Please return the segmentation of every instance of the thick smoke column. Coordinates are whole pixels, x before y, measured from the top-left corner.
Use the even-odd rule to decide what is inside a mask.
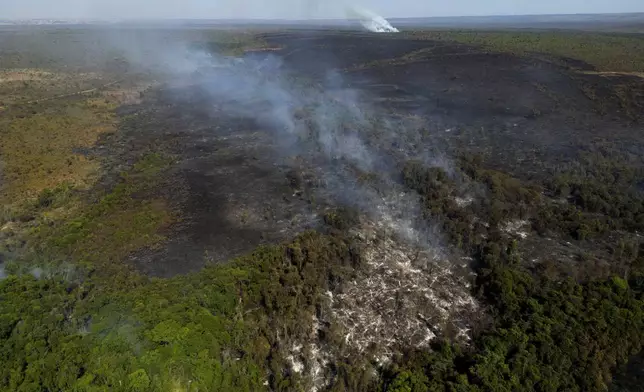
[[[380,33],[388,33],[399,32],[399,30],[391,25],[385,18],[368,9],[355,5],[349,4],[341,0],[333,0],[323,3],[319,0],[306,0],[304,6],[306,14],[305,18],[312,18],[321,17],[322,4],[328,7],[329,5],[338,12],[344,12],[346,18],[350,21],[356,20],[368,31]]]
[[[352,6],[347,9],[347,15],[352,18],[357,18],[363,27],[372,32],[399,32],[399,30],[391,25],[386,19],[379,15],[371,11],[367,10],[363,8]]]

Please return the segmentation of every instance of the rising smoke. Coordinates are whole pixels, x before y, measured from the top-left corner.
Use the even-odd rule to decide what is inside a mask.
[[[252,119],[271,130],[279,147],[278,155],[286,161],[296,155],[314,157],[314,164],[329,196],[335,202],[347,204],[367,213],[374,220],[387,223],[396,235],[420,246],[434,248],[438,241],[435,234],[428,235],[432,230],[419,220],[421,213],[415,194],[407,194],[398,181],[400,162],[409,159],[429,160],[435,158],[424,149],[413,151],[391,146],[402,145],[409,139],[417,139],[420,124],[411,127],[391,117],[381,108],[373,107],[362,92],[349,88],[341,75],[330,64],[326,79],[318,82],[304,81],[291,72],[280,57],[268,53],[248,54],[240,58],[232,58],[208,51],[193,48],[185,43],[168,41],[165,37],[151,36],[134,37],[115,33],[110,37],[113,44],[133,63],[144,69],[162,72],[170,83],[189,83],[198,87],[218,109],[232,115]],[[366,185],[358,179],[362,174],[379,173],[376,183]]]
[[[356,18],[364,28],[371,32],[386,33],[399,32],[399,30],[391,25],[385,18],[369,10],[355,6],[351,6],[347,8],[347,16],[351,19]]]
[[[370,10],[364,7],[345,2],[344,0],[333,0],[322,3],[320,0],[306,0],[304,5],[305,13],[305,18],[318,18],[324,6],[337,9],[339,13],[344,13],[346,19],[350,21],[357,21],[367,30],[371,32],[382,33],[390,33],[399,32],[399,30],[391,25],[385,18]]]

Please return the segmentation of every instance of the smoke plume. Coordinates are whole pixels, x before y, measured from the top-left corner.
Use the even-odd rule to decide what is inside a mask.
[[[391,25],[385,18],[370,10],[363,7],[348,3],[342,0],[332,0],[324,2],[317,0],[305,0],[304,6],[305,12],[305,18],[317,18],[322,16],[325,7],[335,9],[337,14],[341,15],[343,12],[346,19],[350,21],[356,20],[368,31],[380,33],[387,33],[399,32],[399,30]]]
[[[385,33],[399,32],[399,30],[391,25],[385,18],[373,12],[366,9],[354,6],[352,6],[347,8],[347,14],[348,18],[356,18],[364,28],[372,32]]]

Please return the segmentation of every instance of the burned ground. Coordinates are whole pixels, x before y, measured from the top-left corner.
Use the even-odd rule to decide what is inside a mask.
[[[383,110],[425,117],[435,142],[445,141],[446,148],[463,147],[470,153],[479,153],[489,156],[495,164],[503,164],[504,169],[521,176],[523,170],[560,163],[584,148],[593,137],[608,138],[641,150],[641,141],[630,131],[641,129],[640,120],[644,79],[637,76],[595,75],[586,72],[593,67],[583,63],[564,60],[564,65],[556,64],[553,59],[539,54],[523,56],[494,52],[478,47],[447,42],[393,37],[382,38],[359,34],[338,34],[328,33],[306,39],[282,35],[265,37],[268,42],[285,47],[282,52],[288,65],[298,71],[323,77],[328,70],[328,58],[332,58],[331,66],[345,71],[347,83],[377,101]],[[620,86],[631,86],[630,94],[637,94],[630,113],[624,102],[621,107],[617,96]]]
[[[196,86],[186,88],[161,90],[148,96],[141,105],[122,109],[121,116],[134,112],[138,114],[123,121],[121,136],[117,139],[105,140],[103,145],[121,152],[107,160],[116,164],[134,160],[141,151],[156,151],[172,156],[175,162],[171,170],[165,173],[163,186],[158,189],[159,193],[181,211],[182,219],[174,228],[168,244],[160,252],[144,252],[135,256],[133,261],[141,270],[156,276],[171,276],[201,269],[206,263],[225,261],[248,252],[261,244],[281,242],[313,226],[315,222],[309,204],[297,193],[299,189],[288,182],[287,175],[291,169],[280,162],[276,154],[275,142],[268,131],[253,121],[234,117],[213,107],[210,100],[202,96]]]
[[[598,137],[603,145],[617,146],[638,157],[642,149],[639,118],[618,105],[615,91],[628,83],[633,95],[643,88],[644,82],[640,77],[592,74],[589,66],[564,60],[564,64],[542,55],[524,56],[492,52],[468,45],[419,39],[402,35],[381,37],[361,33],[296,31],[261,36],[275,50],[249,54],[253,56],[276,56],[283,59],[283,67],[309,83],[324,83],[333,72],[339,72],[342,87],[355,90],[375,114],[399,122],[401,137],[395,141],[385,140],[377,149],[395,159],[394,167],[399,167],[420,148],[427,154],[439,154],[454,159],[463,153],[482,156],[486,165],[525,180],[547,179],[559,169],[576,161],[580,155],[596,148]],[[317,226],[329,200],[324,192],[306,195],[287,176],[295,170],[296,178],[315,170],[310,151],[285,152],[273,129],[252,119],[231,115],[206,98],[198,83],[179,86],[167,85],[147,94],[139,106],[121,109],[123,136],[117,141],[106,142],[107,149],[119,144],[123,153],[115,162],[126,162],[128,152],[146,150],[163,151],[173,156],[177,163],[168,175],[168,183],[161,192],[182,211],[183,221],[176,225],[169,244],[161,253],[137,255],[135,263],[149,273],[166,276],[198,269],[209,260],[220,261],[248,252],[259,244],[284,240],[305,228]],[[406,144],[405,122],[417,121],[411,142]],[[641,99],[634,95],[634,107],[641,108]],[[600,95],[589,97],[589,86]]]

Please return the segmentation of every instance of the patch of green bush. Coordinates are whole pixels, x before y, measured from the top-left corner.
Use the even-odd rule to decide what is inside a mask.
[[[262,390],[266,381],[276,389],[293,381],[286,368],[266,369],[270,362],[279,361],[278,338],[305,332],[323,290],[346,277],[360,259],[349,243],[338,237],[307,233],[288,245],[262,248],[227,265],[209,267],[198,273],[171,279],[148,279],[126,269],[114,270],[113,276],[96,275],[89,268],[71,280],[55,273],[37,278],[29,274],[10,275],[0,283],[0,389],[20,391],[35,390],[127,390],[148,391],[171,390]]]

